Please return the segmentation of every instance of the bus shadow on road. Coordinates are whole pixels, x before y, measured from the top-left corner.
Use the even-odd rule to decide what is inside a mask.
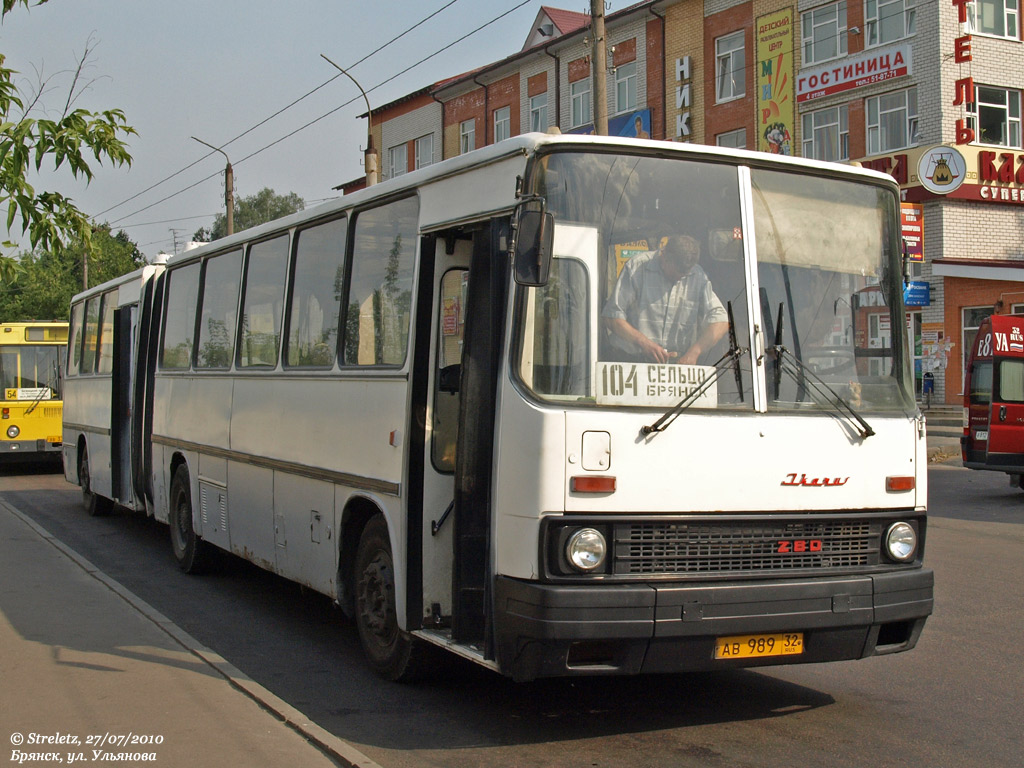
[[[772,719],[834,704],[832,695],[755,671],[743,670],[629,677],[552,678],[519,684],[462,661],[445,660],[434,677],[413,688],[406,687],[406,695],[430,700],[422,702],[439,721],[457,721],[459,729],[428,730],[408,727],[391,729],[386,740],[349,729],[342,737],[391,749],[456,749],[489,744],[509,746],[561,742],[713,724]],[[459,743],[464,732],[465,743]]]

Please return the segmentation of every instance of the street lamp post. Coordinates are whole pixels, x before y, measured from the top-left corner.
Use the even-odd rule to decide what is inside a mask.
[[[372,110],[366,92],[353,76],[325,55],[321,54],[324,59],[352,81],[360,91],[363,96],[367,106],[368,128],[368,137],[367,148],[364,153],[364,166],[366,174],[366,183],[367,187],[374,185],[377,181],[377,153],[374,147],[372,129]]]
[[[221,149],[210,144],[196,137],[192,136],[194,140],[224,155],[226,161],[225,176],[225,194],[226,216],[226,234],[229,235],[233,234],[233,215],[234,211],[233,198],[233,169],[227,154]]]

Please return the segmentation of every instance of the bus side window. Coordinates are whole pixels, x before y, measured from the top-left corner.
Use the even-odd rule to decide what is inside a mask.
[[[195,262],[167,273],[168,284],[161,359],[161,366],[165,369],[187,370],[191,364],[195,328],[200,266],[199,262]]]
[[[99,373],[108,374],[112,373],[114,343],[113,339],[114,317],[117,301],[117,290],[103,294],[101,314],[102,318],[100,329],[98,368]]]
[[[412,285],[418,229],[418,198],[410,197],[376,208],[361,212],[355,220],[351,276],[345,323],[344,360],[347,365],[369,366],[376,365],[399,366],[404,364],[407,352],[411,318]]]
[[[72,306],[71,317],[71,326],[70,341],[68,349],[67,368],[67,375],[71,376],[78,375],[79,371],[82,353],[83,322],[84,314],[84,303],[80,302]]]
[[[97,295],[89,298],[86,302],[85,309],[85,331],[80,369],[82,373],[90,374],[95,372],[99,341],[100,329],[101,296]]]
[[[235,328],[237,312],[239,283],[241,278],[242,251],[238,249],[209,258],[205,263],[196,366],[201,369],[225,369],[230,368],[234,355]]]
[[[347,219],[342,218],[298,232],[295,250],[285,357],[286,365],[293,367],[325,368],[334,365],[340,322],[341,294],[343,290],[347,225]]]
[[[285,235],[271,240],[250,245],[246,269],[239,360],[240,367],[273,367],[277,364],[283,318],[284,289],[287,271],[289,237]]]
[[[450,370],[461,364],[465,324],[464,314],[466,291],[468,284],[468,269],[454,269],[445,273],[441,281],[439,303],[439,334],[435,378],[431,454],[434,467],[441,472],[453,472],[455,467],[455,452],[458,433],[459,396],[456,392],[443,391],[440,386],[443,371]]]

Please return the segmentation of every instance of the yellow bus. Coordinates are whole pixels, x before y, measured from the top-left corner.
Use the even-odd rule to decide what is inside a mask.
[[[0,383],[2,387],[2,427],[0,431],[0,456],[23,455],[38,458],[45,456],[60,457],[62,448],[62,383],[61,366],[67,348],[68,326],[67,322],[0,323]]]

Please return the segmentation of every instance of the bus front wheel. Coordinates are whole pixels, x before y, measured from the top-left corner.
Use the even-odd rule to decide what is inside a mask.
[[[356,555],[355,572],[356,623],[362,647],[371,667],[384,678],[394,681],[409,681],[418,675],[420,658],[423,651],[422,644],[398,626],[396,610],[394,568],[387,526],[382,516],[378,515],[370,520],[363,530]]]
[[[174,473],[171,488],[169,518],[170,535],[173,553],[180,569],[186,573],[200,573],[208,566],[210,557],[209,545],[196,535],[193,524],[190,481],[187,469],[183,464]]]
[[[79,452],[78,471],[79,482],[82,492],[83,505],[90,516],[101,516],[109,513],[112,508],[112,502],[108,499],[98,495],[92,491],[88,450],[83,443]]]

